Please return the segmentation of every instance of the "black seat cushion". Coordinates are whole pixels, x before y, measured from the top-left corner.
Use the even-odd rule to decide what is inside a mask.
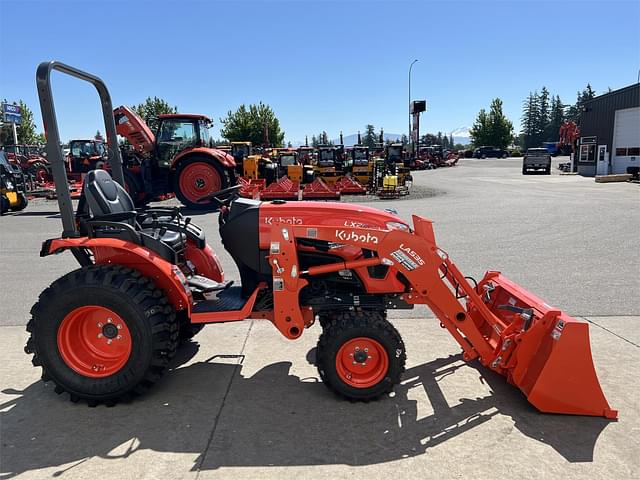
[[[167,230],[160,235],[160,231],[153,228],[140,228],[136,221],[136,213],[134,204],[131,198],[124,188],[112,179],[108,172],[101,170],[91,170],[84,178],[84,192],[92,219],[98,221],[108,219],[109,215],[124,213],[132,213],[131,217],[119,221],[129,224],[142,234],[141,240],[146,247],[155,250],[162,255],[172,257],[159,242],[169,247],[174,252],[182,250],[187,237],[184,233]]]

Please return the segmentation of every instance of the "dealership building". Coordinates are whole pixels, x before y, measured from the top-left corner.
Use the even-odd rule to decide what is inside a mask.
[[[584,103],[579,123],[580,129],[580,137],[576,156],[578,173],[585,176],[625,173],[630,173],[628,169],[634,169],[640,167],[640,82],[633,85],[598,96]]]

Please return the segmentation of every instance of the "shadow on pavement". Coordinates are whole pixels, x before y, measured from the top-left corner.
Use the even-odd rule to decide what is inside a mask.
[[[125,458],[138,450],[195,454],[191,470],[215,469],[224,466],[283,466],[331,464],[368,465],[420,455],[430,448],[466,432],[499,415],[511,417],[516,428],[527,436],[552,447],[570,462],[592,462],[595,443],[608,422],[600,418],[539,414],[519,392],[502,378],[476,366],[464,363],[459,355],[442,358],[408,369],[393,396],[369,403],[352,403],[335,398],[315,377],[301,378],[290,374],[290,362],[281,362],[268,365],[248,378],[242,375],[242,367],[219,357],[177,368],[197,352],[197,344],[191,343],[182,350],[175,366],[151,392],[131,403],[108,408],[104,406],[93,408],[69,402],[67,395],[55,395],[51,384],[37,382],[20,391],[8,389],[2,392],[17,397],[0,405],[2,432],[1,478],[9,478],[26,471],[69,464],[54,473],[56,477],[93,457],[108,459]],[[482,398],[462,398],[451,407],[439,386],[440,380],[467,367],[492,389],[492,393]],[[409,390],[423,388],[431,405],[431,414],[419,418],[417,401],[409,399]]]

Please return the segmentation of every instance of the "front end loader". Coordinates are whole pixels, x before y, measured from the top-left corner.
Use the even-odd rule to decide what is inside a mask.
[[[220,205],[219,232],[224,248],[238,267],[240,286],[225,280],[220,264],[206,241],[205,232],[175,210],[159,208],[137,210],[126,193],[108,92],[101,79],[54,61],[39,65],[37,77],[42,112],[64,230],[62,236],[44,241],[41,256],[70,251],[81,265],[46,289],[32,309],[26,350],[43,370],[43,378],[54,382],[58,393],[69,392],[71,400],[110,404],[143,393],[161,378],[182,339],[190,336],[205,324],[256,319],[268,319],[285,338],[295,340],[317,321],[322,329],[315,354],[319,375],[326,387],[346,399],[366,401],[388,394],[401,380],[407,354],[400,334],[387,319],[387,309],[410,309],[424,303],[462,349],[465,361],[477,360],[519,388],[539,411],[616,418],[599,385],[590,352],[588,324],[552,307],[497,272],[490,271],[478,282],[463,275],[435,239],[431,220],[414,215],[410,224],[391,212],[350,204],[315,202],[260,201],[237,198],[238,184],[202,199]],[[106,171],[98,170],[86,174],[82,197],[74,215],[66,187],[49,76],[54,69],[93,83],[101,95],[114,180]]]

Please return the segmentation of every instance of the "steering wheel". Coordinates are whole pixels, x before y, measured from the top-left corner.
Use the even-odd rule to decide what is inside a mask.
[[[227,206],[238,196],[238,192],[242,187],[242,185],[235,185],[202,197],[197,200],[198,203],[208,201],[215,201],[220,207]]]

